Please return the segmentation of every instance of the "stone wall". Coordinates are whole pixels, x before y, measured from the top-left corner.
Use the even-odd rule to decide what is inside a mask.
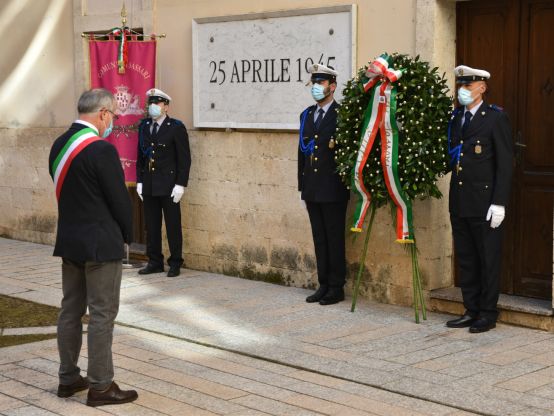
[[[259,133],[190,131],[191,151],[193,159],[190,181],[184,197],[183,212],[185,242],[184,246],[185,260],[188,267],[301,286],[310,285],[310,275],[316,270],[308,218],[297,190],[297,139],[295,135],[278,133]]]
[[[273,133],[190,131],[193,162],[190,181],[182,205],[184,238],[184,256],[187,267],[206,270],[301,287],[315,287],[317,283],[314,252],[308,216],[297,190],[297,137],[293,134]],[[377,214],[370,242],[362,291],[363,296],[386,302],[411,304],[411,260],[405,247],[394,242],[395,236],[389,208],[379,210]],[[415,202],[414,213],[416,230],[420,247],[420,261],[425,288],[449,287],[451,280],[450,274],[451,248],[446,199],[436,201]],[[357,235],[347,232],[347,257],[349,273],[349,285],[358,268],[364,235]],[[353,203],[347,216],[350,220]]]
[[[0,236],[42,243],[50,244],[54,243],[57,217],[57,208],[53,185],[48,170],[48,160],[51,144],[65,129],[61,128],[0,128],[1,151],[0,156]]]
[[[198,2],[133,0],[127,4],[131,26],[144,28],[145,32],[166,32],[169,37],[159,42],[157,86],[168,91],[174,99],[172,115],[185,121],[189,130],[193,160],[190,182],[182,204],[185,260],[187,267],[302,287],[314,287],[317,283],[312,237],[307,213],[297,191],[296,174],[297,134],[291,133],[196,130],[191,126],[192,110],[190,44],[192,18],[226,14],[235,14],[351,3],[347,1],[295,0],[261,1],[252,10],[252,2],[245,0]],[[53,186],[47,170],[47,159],[51,144],[75,117],[71,96],[77,97],[86,86],[87,74],[86,44],[80,37],[81,31],[106,29],[106,22],[119,23],[119,6],[108,0],[82,1],[57,0],[54,4],[65,4],[60,22],[51,36],[69,43],[73,33],[73,48],[49,42],[43,55],[58,62],[55,66],[44,64],[42,76],[47,76],[51,68],[64,68],[64,86],[41,84],[49,92],[40,94],[47,102],[39,107],[26,106],[31,113],[24,119],[0,115],[0,236],[50,244],[54,241],[57,212]],[[446,0],[395,0],[387,3],[358,1],[358,38],[356,49],[359,65],[385,50],[419,54],[445,71],[449,70],[454,59],[452,12],[454,4]],[[384,302],[411,304],[411,258],[404,247],[396,243],[389,209],[382,209],[377,214],[370,243],[361,295]],[[451,239],[446,200],[415,202],[414,217],[425,289],[451,286]],[[364,235],[354,236],[347,232],[347,258],[350,277],[357,271]],[[399,19],[404,30],[399,32],[388,26],[385,18],[366,25],[377,14]],[[12,109],[15,116],[28,113]],[[30,72],[26,77],[35,79],[36,73]],[[70,36],[58,36],[60,30]],[[440,186],[446,191],[446,179]]]
[[[193,161],[190,180],[182,204],[185,262],[188,267],[300,287],[315,287],[317,283],[314,253],[308,216],[297,190],[297,135],[285,133],[192,131],[190,136]],[[0,207],[1,211],[0,236],[49,244],[54,243],[57,214],[53,185],[47,168],[50,145],[65,128],[28,128],[24,129],[0,129],[3,149],[0,155]],[[395,235],[389,209],[384,207],[377,214],[370,242],[362,290],[362,296],[386,302],[406,304],[411,303],[411,266],[409,254],[402,245],[394,243]],[[446,200],[416,202],[414,208],[415,225],[420,249],[420,262],[426,288],[450,286],[451,276],[445,272],[451,259],[450,237],[447,219]],[[357,272],[364,236],[347,232],[347,256],[349,275],[353,276]]]

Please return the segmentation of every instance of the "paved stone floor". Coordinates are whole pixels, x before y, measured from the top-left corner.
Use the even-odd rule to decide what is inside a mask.
[[[141,415],[159,414],[184,415],[222,414],[227,415],[405,415],[554,415],[554,333],[502,325],[485,334],[470,334],[465,330],[448,329],[444,325],[447,315],[429,314],[427,322],[414,324],[412,309],[361,301],[355,313],[349,313],[349,301],[326,307],[304,303],[307,290],[279,286],[186,269],[178,278],[168,278],[163,274],[138,276],[135,270],[125,270],[120,311],[117,320],[114,353],[117,380],[123,386],[137,388],[140,397],[136,403],[94,409],[84,406],[85,394],[81,393],[66,401],[55,396],[58,357],[54,340],[0,349],[0,415],[94,414]],[[51,256],[52,247],[0,238],[0,293],[58,306],[60,301],[60,260]],[[86,349],[84,345],[82,367],[86,367]]]

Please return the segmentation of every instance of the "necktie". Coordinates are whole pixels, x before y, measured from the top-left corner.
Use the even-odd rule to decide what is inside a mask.
[[[323,109],[319,109],[317,119],[316,117],[315,124],[315,128],[316,130],[320,128],[319,127],[322,121],[324,113],[324,111]]]
[[[153,124],[152,137],[155,137],[157,135],[158,129],[158,123],[154,122],[156,123]]]
[[[464,135],[470,123],[472,117],[472,113],[470,111],[466,111],[464,117],[464,122],[462,126],[462,135]]]

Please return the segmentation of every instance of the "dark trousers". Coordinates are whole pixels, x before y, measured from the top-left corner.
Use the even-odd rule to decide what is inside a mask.
[[[460,283],[466,312],[475,317],[479,316],[495,321],[498,316],[497,305],[500,287],[500,278],[502,233],[503,225],[495,229],[490,227],[490,223],[483,218],[461,218],[451,214],[451,220],[454,242],[454,247],[459,269]]]
[[[183,264],[182,251],[182,239],[181,218],[180,203],[174,203],[170,196],[155,197],[144,195],[144,207],[147,237],[147,255],[149,259],[149,263],[155,266],[163,267],[164,258],[162,252],[161,230],[162,224],[162,211],[165,222],[170,254],[167,264],[171,267],[179,267]]]
[[[348,201],[332,203],[318,203],[305,201],[306,203],[311,225],[315,251],[319,285],[323,287],[343,288],[345,281],[346,268],[345,249],[345,224],[346,210]]]
[[[121,260],[100,263],[96,262],[79,263],[63,258],[62,269],[62,281],[63,297],[57,327],[57,340],[60,359],[59,376],[60,384],[68,385],[74,383],[80,375],[80,369],[77,365],[82,343],[82,325],[81,320],[88,307],[90,316],[87,339],[88,345],[88,367],[87,374],[91,387],[98,390],[103,390],[112,384],[114,373],[112,358],[112,345],[114,321],[118,313],[119,305],[122,268]]]

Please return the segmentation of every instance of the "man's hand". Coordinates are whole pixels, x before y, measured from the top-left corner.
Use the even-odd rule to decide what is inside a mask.
[[[142,190],[142,183],[137,183],[136,186],[136,191],[138,195],[141,200],[142,201],[143,201]]]
[[[487,213],[486,220],[489,221],[490,219],[490,227],[492,228],[496,228],[500,226],[505,217],[505,207],[503,206],[495,205],[491,205]]]
[[[179,202],[182,197],[184,193],[184,187],[180,185],[175,185],[172,191],[171,196],[173,198],[173,202],[175,203],[179,203]]]

